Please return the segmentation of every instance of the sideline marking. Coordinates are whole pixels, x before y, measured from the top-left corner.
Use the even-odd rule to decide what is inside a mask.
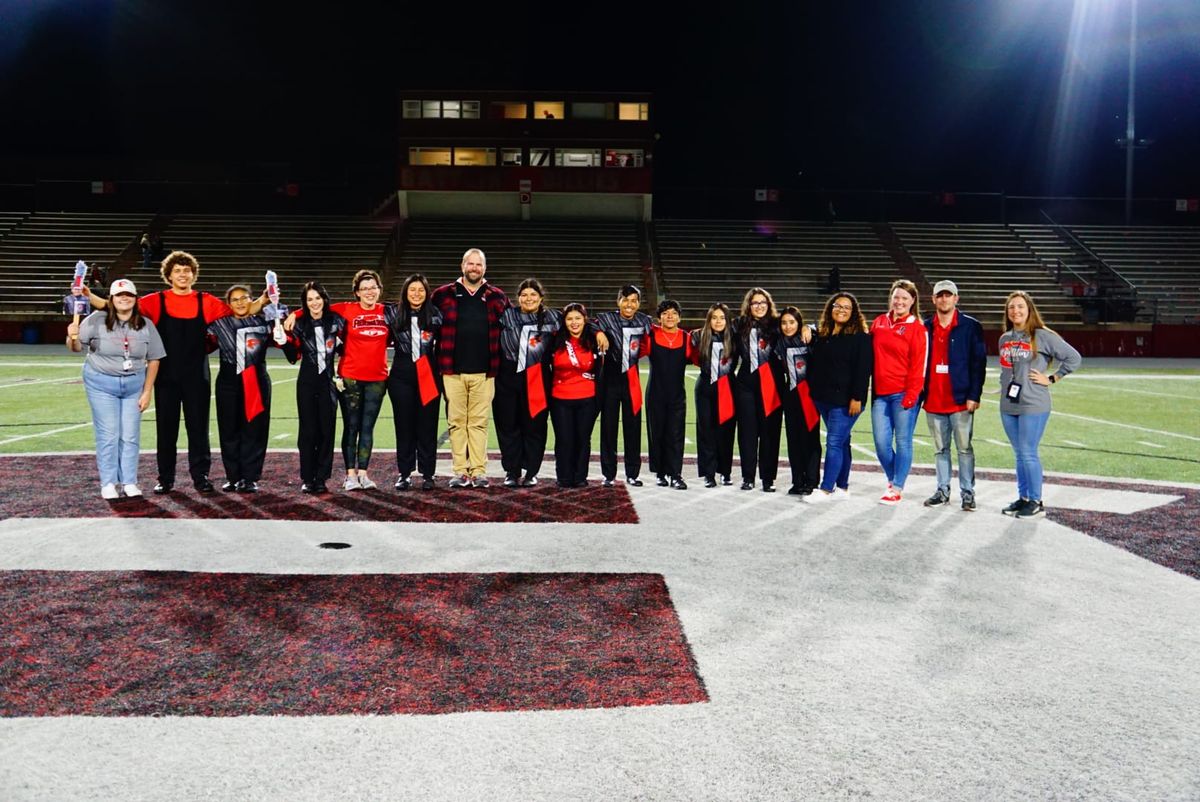
[[[1071,440],[1064,439],[1061,442],[1068,445],[1080,448],[1087,448],[1086,444]]]
[[[1053,415],[1123,428],[1138,431],[1200,442],[1200,437],[1180,433],[1172,432],[1145,427],[1070,413],[1054,411]],[[999,403],[988,399],[984,399],[985,403]]]
[[[1154,448],[1162,449],[1167,447],[1160,444],[1146,441],[1135,441],[1139,444]]]
[[[77,382],[82,383],[81,376],[70,376],[70,377],[50,379],[32,380],[0,385],[0,389],[19,387],[23,387],[51,383],[62,383]]]

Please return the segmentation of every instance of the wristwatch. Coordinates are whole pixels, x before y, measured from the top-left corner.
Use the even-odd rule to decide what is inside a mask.
[[[1051,374],[1048,378],[1050,383],[1052,384],[1056,383],[1057,379],[1057,377],[1055,374]]]

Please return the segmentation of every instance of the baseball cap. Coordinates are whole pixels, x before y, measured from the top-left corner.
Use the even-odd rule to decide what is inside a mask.
[[[117,279],[110,285],[110,297],[118,294],[125,293],[137,296],[136,288],[133,282],[127,279]]]
[[[935,296],[942,292],[948,292],[954,295],[958,295],[959,293],[957,287],[954,282],[947,280],[943,280],[936,283],[933,288],[933,295]]]

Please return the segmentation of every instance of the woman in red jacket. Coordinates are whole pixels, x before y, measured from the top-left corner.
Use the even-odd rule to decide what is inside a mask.
[[[563,326],[556,334],[544,357],[552,373],[550,415],[555,435],[555,455],[557,486],[563,488],[586,487],[589,468],[592,434],[598,412],[596,396],[597,377],[602,367],[602,360],[597,347],[594,331],[587,326],[587,311],[581,303],[569,303],[562,309]]]
[[[877,456],[887,478],[889,485],[880,500],[881,504],[899,504],[912,461],[913,433],[924,383],[929,337],[920,317],[917,287],[913,282],[901,278],[892,284],[889,311],[875,319],[871,327],[873,350],[873,398],[871,410],[873,434]]]

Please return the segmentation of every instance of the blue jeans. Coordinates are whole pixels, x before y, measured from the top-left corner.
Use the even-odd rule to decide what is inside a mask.
[[[1038,448],[1049,418],[1050,412],[1016,415],[1001,413],[1002,425],[1014,451],[1019,494],[1020,498],[1038,501],[1042,499],[1043,472]]]
[[[141,413],[137,403],[145,381],[145,370],[128,376],[114,376],[101,373],[85,363],[83,377],[87,398],[92,410],[97,464],[101,485],[114,484],[137,484]]]
[[[972,441],[974,414],[970,412],[964,411],[947,414],[930,413],[926,410],[926,418],[935,451],[935,465],[938,488],[949,495],[952,472],[951,466],[950,445],[952,437],[957,451],[959,471],[959,485],[962,495],[974,493],[974,457]]]
[[[907,410],[902,406],[903,392],[876,397],[871,404],[871,417],[875,447],[878,459],[890,484],[898,490],[902,490],[911,468],[913,457],[913,434],[919,410],[917,403]]]
[[[826,430],[826,447],[824,469],[820,489],[831,493],[835,485],[843,489],[848,488],[848,478],[852,463],[850,440],[852,429],[860,415],[851,416],[844,405],[834,406],[817,401],[815,404],[823,420]]]

